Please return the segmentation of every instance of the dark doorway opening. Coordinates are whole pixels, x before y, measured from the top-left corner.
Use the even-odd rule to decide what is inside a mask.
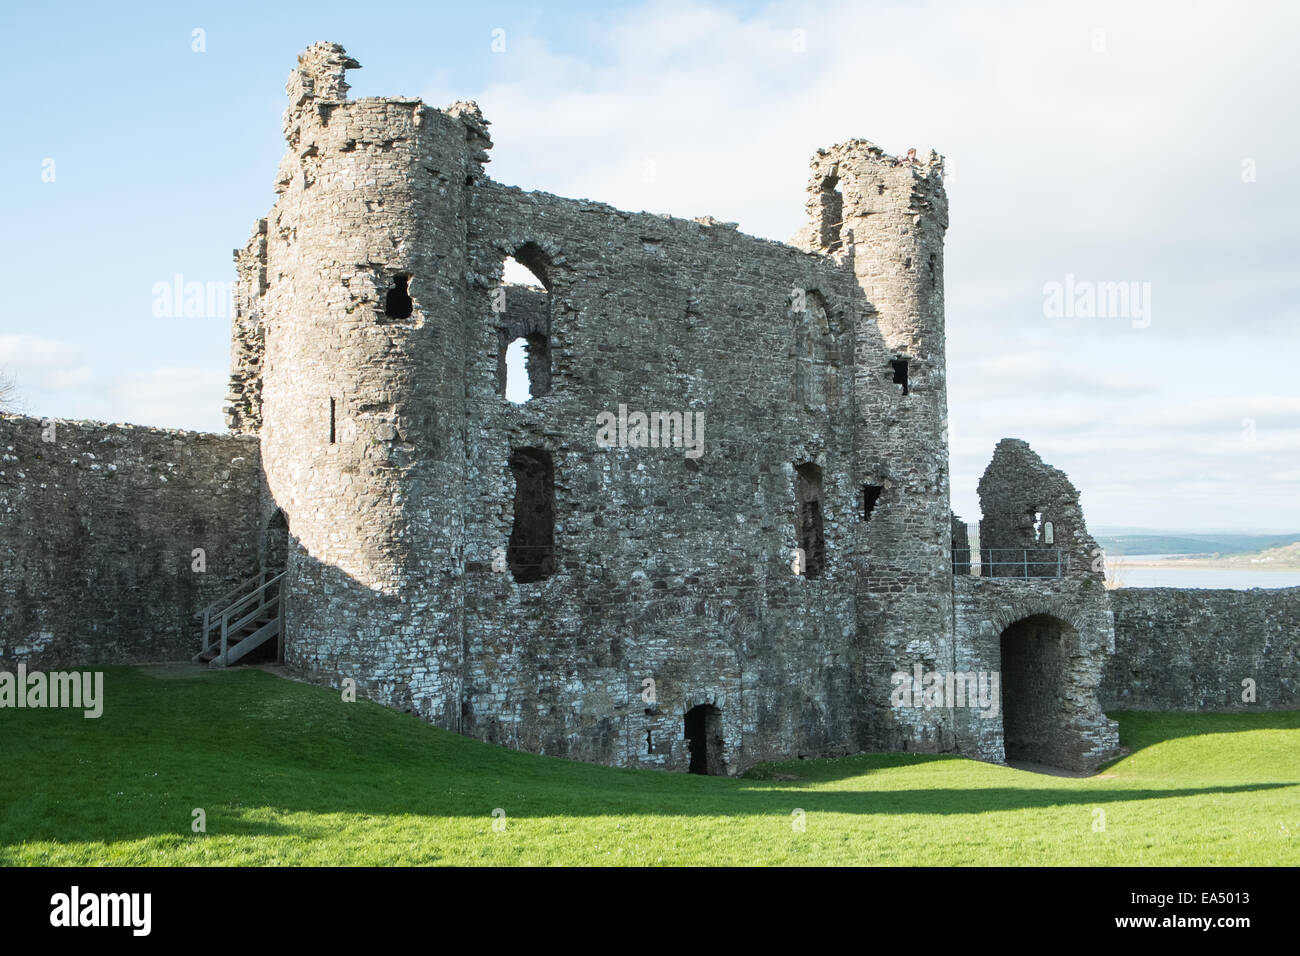
[[[262,572],[262,584],[269,582],[286,571],[289,558],[290,544],[288,519],[282,509],[276,509],[266,524],[263,537]],[[285,635],[282,629],[276,639],[267,641],[246,654],[238,663],[245,664],[284,662]],[[285,599],[285,578],[268,585],[262,596],[263,601],[278,597],[281,602]],[[259,624],[268,621],[281,610],[278,605],[272,605],[265,614],[258,617]],[[281,614],[281,623],[283,628],[284,618]]]
[[[684,714],[685,734],[690,754],[689,773],[706,775],[725,775],[725,763],[723,759],[723,744],[720,709],[712,705],[702,704],[692,708]]]
[[[527,448],[515,451],[510,457],[509,464],[516,481],[513,528],[509,541],[507,562],[515,581],[521,583],[536,582],[552,575],[556,569],[554,546],[555,511],[553,459],[547,451]]]
[[[1077,761],[1077,735],[1070,725],[1066,681],[1073,629],[1063,621],[1048,614],[1038,614],[1021,619],[1008,626],[1001,635],[1001,706],[1006,761],[1071,769]]]

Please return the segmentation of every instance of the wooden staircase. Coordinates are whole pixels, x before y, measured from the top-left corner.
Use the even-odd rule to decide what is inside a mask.
[[[283,586],[284,572],[268,578],[264,572],[247,579],[197,614],[202,620],[201,650],[192,658],[192,662],[218,666],[229,666],[268,641],[279,637],[283,629]]]

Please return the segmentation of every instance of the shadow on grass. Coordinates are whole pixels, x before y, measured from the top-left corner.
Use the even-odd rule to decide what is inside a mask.
[[[795,789],[682,793],[672,800],[638,798],[634,795],[595,794],[579,805],[554,793],[536,792],[511,800],[514,794],[499,793],[490,799],[470,799],[455,804],[418,794],[392,794],[378,799],[300,799],[273,803],[275,813],[345,814],[378,819],[405,816],[427,820],[478,820],[489,826],[494,805],[506,807],[511,820],[640,816],[690,818],[787,817],[795,807],[810,813],[881,817],[974,814],[1252,793],[1291,787],[1295,784],[1273,783],[1222,787],[1076,791],[1055,789],[1021,790],[1009,787],[830,792]],[[7,832],[8,826],[0,827],[0,843],[11,845],[27,841],[47,841],[60,843],[133,841],[158,836],[188,835],[189,811],[182,803],[150,809],[138,808],[128,816],[44,820],[22,835]],[[209,836],[333,836],[335,828],[324,820],[307,826],[245,817],[231,807],[211,807],[206,828]],[[261,816],[268,807],[249,808]]]
[[[296,813],[418,818],[420,828],[445,820],[490,822],[493,809],[502,806],[512,819],[657,816],[678,818],[788,816],[792,809],[872,817],[967,814],[1252,793],[1297,786],[1289,782],[1246,782],[1236,785],[1139,789],[1087,779],[1046,787],[1041,777],[1013,787],[998,767],[946,755],[870,754],[834,760],[765,765],[770,771],[798,770],[800,780],[715,778],[642,770],[621,770],[556,758],[539,757],[465,738],[370,702],[344,703],[328,689],[285,681],[256,670],[162,680],[130,670],[107,670],[105,715],[97,721],[60,711],[7,711],[4,720],[7,772],[0,780],[0,846],[28,841],[111,842],[189,834],[193,807],[205,808],[210,836],[330,838],[340,821],[283,822],[282,815]],[[944,763],[953,764],[950,786],[872,789],[873,773]],[[816,783],[860,777],[852,790],[817,790]],[[1195,715],[1255,720],[1264,715]],[[984,778],[998,785],[972,787]]]

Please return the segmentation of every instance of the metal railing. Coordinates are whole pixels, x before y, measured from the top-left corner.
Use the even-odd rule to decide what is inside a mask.
[[[1059,578],[1070,570],[1068,557],[1061,549],[1043,548],[1011,549],[983,549],[979,550],[979,577],[1019,578]],[[953,548],[952,553],[953,575],[969,575],[974,573],[971,548]]]

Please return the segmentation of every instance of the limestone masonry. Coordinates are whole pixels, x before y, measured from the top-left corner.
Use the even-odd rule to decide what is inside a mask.
[[[473,102],[439,110],[402,97],[347,100],[346,71],[359,65],[336,43],[310,46],[289,78],[277,202],[238,252],[227,436],[66,422],[0,418],[0,664],[186,659],[200,649],[195,613],[252,573],[286,571],[280,653],[288,668],[323,684],[355,679],[360,693],[458,732],[523,750],[621,766],[736,774],[761,760],[887,750],[950,752],[1089,770],[1118,753],[1116,727],[1102,708],[1296,707],[1297,593],[1106,592],[1102,562],[1069,481],[1019,441],[1003,440],[981,482],[980,549],[970,553],[965,524],[950,513],[942,249],[949,217],[939,154],[892,156],[863,139],[816,151],[810,167],[806,226],[789,246],[744,235],[727,223],[635,213],[502,185],[486,177],[490,125]],[[508,347],[523,340],[530,399],[520,405],[505,398]],[[508,256],[532,270],[543,287],[502,284]],[[1243,678],[1259,682],[1259,703],[1239,704]]]

